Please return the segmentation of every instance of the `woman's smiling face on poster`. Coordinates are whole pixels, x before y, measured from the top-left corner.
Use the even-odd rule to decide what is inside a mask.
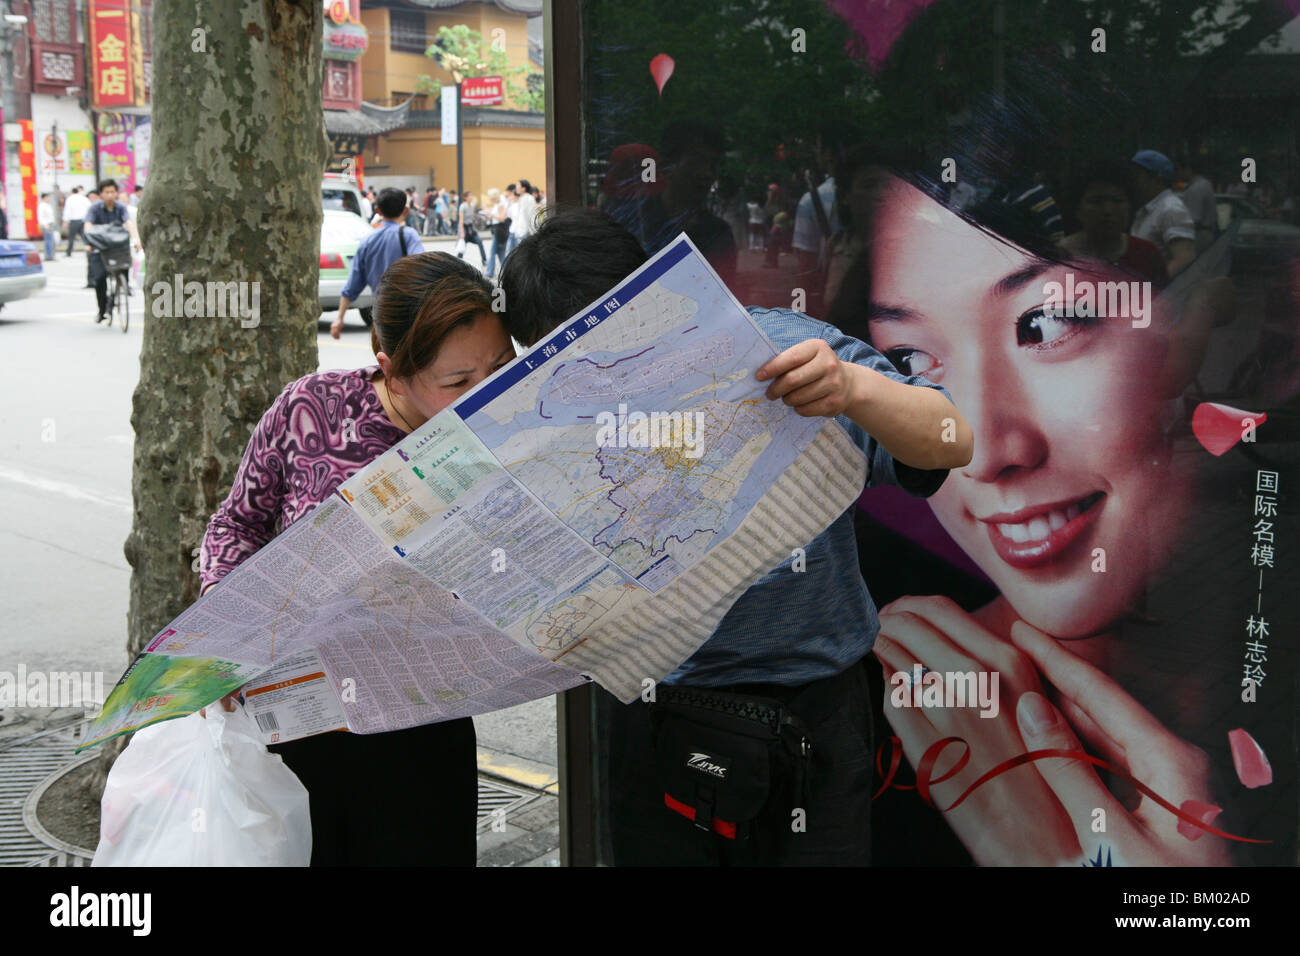
[[[872,236],[870,333],[873,345],[907,374],[920,374],[946,387],[975,430],[975,456],[968,466],[954,470],[929,503],[949,534],[988,574],[1021,618],[1060,638],[1097,633],[1117,621],[1142,594],[1170,548],[1186,504],[1187,486],[1171,474],[1169,448],[1162,435],[1169,407],[1157,384],[1166,353],[1159,312],[1146,328],[1134,328],[1129,316],[1071,317],[1045,310],[1045,283],[1064,281],[1073,270],[1075,283],[1115,278],[1043,261],[978,229],[915,189],[895,179],[885,186]]]

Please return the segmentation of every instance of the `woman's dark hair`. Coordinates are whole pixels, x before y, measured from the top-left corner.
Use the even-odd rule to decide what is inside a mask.
[[[1003,92],[977,86],[963,93],[963,109],[956,115],[941,107],[884,131],[879,139],[890,144],[883,153],[849,153],[856,166],[878,165],[992,238],[1045,261],[1062,262],[1070,258],[1057,243],[1064,230],[1059,212],[1069,210],[1061,184],[1071,180],[1076,169],[1074,144],[1089,143],[1089,155],[1128,156],[1133,152],[1126,138],[1133,105],[1123,93],[1087,77],[1079,79],[1065,75],[1049,53],[1037,50],[1020,59]],[[824,317],[827,322],[864,341],[870,341],[865,312],[871,289],[869,249],[850,268]],[[943,25],[940,11],[952,11],[952,3],[938,3],[916,18],[892,55],[895,69],[906,67],[906,47],[923,53],[934,40],[925,31]],[[888,66],[879,82],[895,85],[913,75],[904,71],[891,79]],[[847,195],[852,180],[836,178],[837,186]],[[966,184],[965,196],[957,190],[958,184]]]
[[[648,258],[636,237],[607,214],[587,209],[565,208],[550,212],[539,224],[537,230],[522,241],[507,259],[501,274],[501,285],[505,293],[506,309],[504,318],[508,333],[529,348],[553,329],[620,283],[627,275],[641,266]]]
[[[463,260],[446,253],[434,252],[405,256],[394,261],[383,275],[376,293],[371,334],[372,348],[376,354],[383,351],[392,359],[392,375],[396,378],[410,378],[433,363],[444,339],[455,328],[471,324],[481,315],[492,311],[492,286],[480,271]]]

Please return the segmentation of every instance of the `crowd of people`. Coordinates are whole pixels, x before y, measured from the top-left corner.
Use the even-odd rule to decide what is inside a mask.
[[[489,188],[481,201],[473,191],[465,189],[464,193],[431,186],[421,196],[413,185],[404,190],[406,205],[401,217],[403,223],[425,237],[457,237],[457,257],[463,258],[469,247],[476,248],[484,271],[491,278],[497,277],[501,265],[513,249],[535,229],[539,213],[546,201],[545,192],[522,177],[501,189]],[[362,193],[362,216],[378,228],[385,219],[378,208],[379,194],[373,186]]]

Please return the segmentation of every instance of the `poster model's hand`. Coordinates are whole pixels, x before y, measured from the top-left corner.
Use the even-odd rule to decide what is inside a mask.
[[[1054,638],[1019,620],[1012,627],[1012,641],[1035,661],[1044,676],[1066,697],[1065,706],[1087,717],[1078,726],[1092,725],[1092,735],[1108,742],[1115,752],[1103,755],[1177,807],[1189,800],[1213,806],[1210,760],[1204,751],[1174,735],[1105,673],[1065,649]],[[1140,866],[1220,866],[1233,864],[1227,840],[1204,831],[1194,839],[1179,832],[1179,818],[1145,795],[1133,813],[1125,809],[1102,783],[1091,764],[1064,758],[1046,758],[1034,764],[1065,808],[1083,847],[1102,845],[1113,851],[1112,862]],[[1024,693],[1015,707],[1026,749],[1084,749],[1059,709],[1039,693]],[[1105,813],[1105,833],[1092,832],[1100,809]],[[1184,830],[1193,835],[1198,831],[1184,823]]]
[[[1023,693],[1043,691],[1033,661],[1005,640],[993,634],[947,597],[902,597],[880,611],[881,630],[873,651],[884,666],[886,683],[884,713],[901,742],[907,759],[915,769],[928,748],[945,737],[959,737],[969,745],[969,760],[960,772],[937,784],[931,790],[937,808],[946,809],[980,777],[999,764],[1025,752],[1013,704]],[[978,865],[1058,865],[1079,859],[1082,853],[1075,830],[1064,808],[1032,763],[1011,769],[979,786],[959,805],[943,815]],[[992,673],[998,673],[997,691],[987,709],[968,699],[963,707],[894,706],[891,698],[898,692],[909,705],[913,700],[910,684],[890,683],[894,673],[912,674],[915,663],[938,673],[946,682],[948,673],[971,674],[977,683],[980,672],[987,674],[986,687],[993,690]],[[932,780],[946,775],[964,752],[960,743],[943,749],[930,775]]]

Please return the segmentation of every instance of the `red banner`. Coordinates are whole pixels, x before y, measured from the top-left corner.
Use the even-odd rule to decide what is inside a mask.
[[[89,11],[92,64],[92,100],[96,108],[135,105],[135,91],[132,66],[132,34],[128,0],[91,0]]]
[[[461,104],[468,106],[490,106],[503,104],[503,85],[502,78],[497,76],[467,78],[462,82],[461,95]]]
[[[18,121],[21,132],[21,139],[18,146],[19,152],[19,165],[23,199],[24,223],[27,237],[37,237],[43,234],[37,218],[37,207],[38,203],[33,123],[30,119],[22,119]]]

